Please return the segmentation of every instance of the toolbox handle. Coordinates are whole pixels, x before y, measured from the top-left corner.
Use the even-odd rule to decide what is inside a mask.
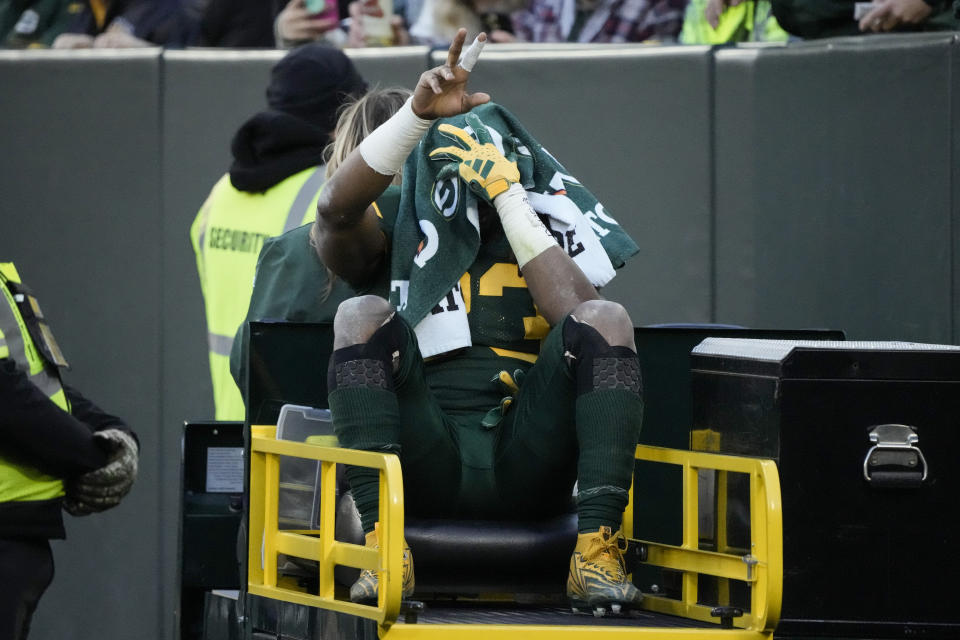
[[[926,460],[918,445],[919,437],[914,426],[899,424],[881,424],[868,427],[868,437],[872,445],[868,450],[863,462],[863,476],[868,483],[878,488],[918,488],[928,477],[928,466]]]

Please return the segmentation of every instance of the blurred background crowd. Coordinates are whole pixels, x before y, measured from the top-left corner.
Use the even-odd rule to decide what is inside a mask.
[[[473,34],[486,30],[493,42],[669,43],[716,44],[750,41],[782,41],[870,33],[943,29],[956,30],[960,24],[960,0],[878,0],[870,3],[853,0],[0,0],[0,48],[96,48],[165,47],[288,48],[316,40],[335,47],[396,46],[414,44],[445,47],[461,25]]]

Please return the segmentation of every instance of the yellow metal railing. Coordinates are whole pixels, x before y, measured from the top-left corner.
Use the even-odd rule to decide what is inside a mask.
[[[248,575],[248,593],[299,604],[318,607],[372,619],[382,626],[390,625],[398,616],[401,601],[404,516],[402,478],[398,456],[276,440],[273,426],[251,426]],[[336,464],[371,467],[380,470],[380,550],[336,541],[334,537],[335,512]],[[282,531],[278,529],[279,456],[290,456],[320,461],[320,529],[313,531]],[[335,564],[379,571],[379,599],[376,606],[357,604],[335,597],[334,572]],[[314,595],[277,583],[277,557],[279,553],[317,561],[319,592]]]
[[[710,630],[621,627],[502,625],[395,625],[401,605],[403,534],[403,499],[400,463],[396,456],[275,440],[275,427],[253,426],[251,439],[250,472],[248,591],[252,594],[373,619],[380,625],[380,634],[412,639],[430,636],[519,638],[590,637],[601,629],[606,636],[654,637],[660,640],[704,637]],[[646,564],[683,572],[680,600],[647,593],[643,605],[647,610],[715,623],[710,606],[697,603],[698,575],[743,581],[751,587],[751,609],[732,622],[739,629],[715,630],[728,640],[769,638],[779,616],[782,585],[782,526],[779,479],[774,462],[769,460],[641,446],[634,453],[639,460],[682,466],[683,478],[683,535],[680,547],[640,540],[649,550]],[[698,487],[700,470],[741,473],[750,477],[751,547],[746,555],[699,550]],[[380,470],[380,551],[334,540],[336,464],[366,466]],[[284,532],[278,529],[279,456],[291,456],[321,461],[321,497],[320,528],[315,531]],[[335,597],[333,569],[336,564],[379,571],[380,589],[377,606],[360,605]],[[286,554],[317,561],[319,589],[316,595],[277,583],[277,554]],[[632,498],[624,517],[624,533],[630,537],[633,508]]]
[[[635,454],[637,459],[682,466],[683,511],[682,544],[677,546],[642,541],[648,548],[647,564],[683,572],[680,600],[647,594],[644,601],[644,609],[706,621],[717,621],[710,613],[713,607],[697,603],[699,574],[742,581],[750,585],[751,591],[750,611],[733,621],[735,626],[763,633],[772,631],[777,624],[781,604],[783,575],[782,552],[782,516],[779,478],[775,463],[771,460],[678,450],[639,445]],[[718,494],[721,508],[726,502],[726,474],[730,472],[747,474],[750,486],[750,519],[751,545],[748,553],[743,555],[699,550],[699,470],[719,470]],[[726,514],[718,509],[717,518],[722,522]],[[725,549],[725,541],[718,541],[718,549]]]

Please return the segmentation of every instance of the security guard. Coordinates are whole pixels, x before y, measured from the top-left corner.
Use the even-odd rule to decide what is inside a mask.
[[[229,359],[233,338],[246,315],[252,291],[257,258],[265,239],[280,235],[314,219],[318,194],[325,179],[324,150],[330,141],[340,106],[352,97],[360,97],[367,87],[348,57],[335,48],[315,43],[296,48],[275,65],[267,91],[268,109],[252,117],[238,131],[232,143],[233,163],[228,173],[216,183],[192,225],[191,234],[205,303],[210,364],[217,420],[243,420],[245,415],[242,397],[229,371]]]
[[[58,370],[68,365],[30,288],[23,284],[13,263],[0,263],[0,586],[0,638],[19,640],[26,638],[34,609],[53,577],[53,558],[48,540],[65,538],[61,508],[73,515],[85,515],[114,507],[129,492],[138,472],[138,442],[121,419],[104,412],[73,389],[62,384]]]

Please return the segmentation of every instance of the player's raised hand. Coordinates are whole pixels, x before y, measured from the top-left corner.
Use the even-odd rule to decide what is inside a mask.
[[[487,39],[486,34],[481,33],[460,59],[466,35],[466,30],[461,27],[449,48],[446,63],[422,74],[415,89],[411,107],[416,115],[425,119],[433,119],[461,114],[490,100],[490,95],[480,92],[471,94],[466,91],[471,71]]]

